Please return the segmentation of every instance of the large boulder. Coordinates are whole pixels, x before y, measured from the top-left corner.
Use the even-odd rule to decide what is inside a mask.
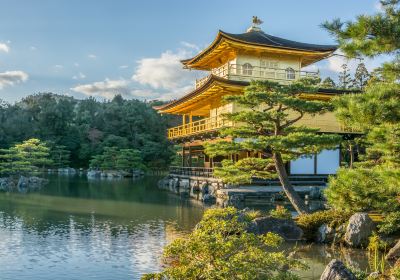
[[[17,183],[17,188],[19,192],[26,192],[39,189],[48,182],[48,180],[43,178],[41,178],[34,176],[29,177],[21,176],[20,177]]]
[[[264,234],[268,232],[272,232],[278,234],[287,241],[294,241],[299,240],[303,237],[303,232],[301,228],[297,226],[293,220],[289,219],[282,219],[270,217],[261,217],[253,220],[249,226],[248,231],[257,234]]]
[[[345,235],[344,239],[346,243],[350,246],[355,247],[368,246],[369,238],[375,228],[375,224],[368,215],[367,213],[354,213],[350,218],[347,226]]]
[[[7,192],[12,191],[15,187],[15,183],[13,179],[9,177],[3,177],[5,178],[0,178],[0,191],[5,191]]]
[[[346,230],[346,226],[345,224],[340,226],[336,228],[330,226],[326,224],[322,224],[318,229],[316,236],[316,242],[321,243],[329,243],[327,244],[333,243],[337,243],[341,241],[342,240]]]
[[[326,267],[320,278],[320,280],[356,280],[356,278],[354,274],[348,269],[345,266],[341,261],[334,259],[326,266]]]
[[[393,260],[400,259],[400,239],[395,246],[391,248],[386,256],[386,259],[389,260]]]

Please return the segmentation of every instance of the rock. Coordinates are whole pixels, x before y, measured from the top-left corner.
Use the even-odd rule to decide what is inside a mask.
[[[99,178],[101,175],[101,171],[95,170],[89,170],[87,173],[87,178]]]
[[[66,168],[60,168],[56,171],[58,171],[58,173],[63,174],[75,174],[76,172],[77,171],[73,168],[68,167]]]
[[[344,239],[346,243],[350,246],[354,247],[367,246],[368,244],[369,238],[375,228],[375,224],[368,215],[367,213],[356,213],[350,217],[346,230]]]
[[[27,192],[30,190],[35,190],[39,189],[45,184],[49,181],[48,180],[41,178],[33,176],[31,177],[20,176],[20,177],[17,184],[17,188],[19,192]]]
[[[391,248],[386,256],[386,259],[389,260],[393,260],[400,259],[400,240],[399,240],[394,247]]]
[[[367,279],[379,279],[381,275],[379,272],[375,271],[375,272],[370,273]]]
[[[24,176],[20,176],[19,181],[18,179],[17,187],[19,191],[21,191],[28,188],[28,178]]]
[[[3,191],[9,192],[13,190],[15,187],[15,183],[13,179],[9,177],[3,177],[5,178],[0,178],[0,190]]]
[[[318,229],[316,236],[316,242],[321,243],[328,243],[328,244],[332,243],[336,243],[342,240],[344,234],[346,229],[344,224],[336,228],[330,227],[329,225],[323,224]]]
[[[355,276],[351,271],[346,268],[344,264],[340,261],[335,259],[333,259],[326,267],[320,278],[320,280],[356,280]]]
[[[281,219],[270,217],[261,217],[253,220],[248,230],[250,232],[258,234],[264,234],[268,232],[272,232],[278,234],[287,241],[293,241],[300,240],[303,235],[302,229],[298,227],[294,221],[290,219]]]
[[[330,243],[332,242],[334,238],[335,230],[331,227],[325,224],[324,224],[320,226],[317,231],[316,241],[319,243]]]

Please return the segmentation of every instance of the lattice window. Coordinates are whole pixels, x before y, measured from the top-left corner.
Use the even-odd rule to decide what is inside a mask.
[[[253,73],[253,67],[250,63],[247,63],[243,64],[243,74],[246,75],[252,75]]]

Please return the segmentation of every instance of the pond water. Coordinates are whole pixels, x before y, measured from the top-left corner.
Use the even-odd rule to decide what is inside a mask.
[[[201,204],[193,201],[182,199],[175,195],[157,188],[157,178],[146,177],[137,181],[129,180],[88,180],[84,177],[76,176],[51,176],[49,184],[39,191],[25,194],[15,193],[0,193],[0,280],[17,279],[38,279],[42,280],[53,279],[138,279],[144,273],[160,270],[160,257],[163,247],[175,238],[189,232],[201,218],[204,208]],[[318,279],[327,262],[334,257],[344,259],[364,270],[367,266],[365,254],[361,251],[333,250],[326,246],[287,244],[290,250],[294,249],[310,266],[309,270],[301,273],[303,279]]]

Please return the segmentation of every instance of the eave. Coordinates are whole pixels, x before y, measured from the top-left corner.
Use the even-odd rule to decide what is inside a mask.
[[[301,57],[301,67],[304,67],[327,57],[331,55],[336,49],[333,48],[330,50],[323,51],[309,50],[279,46],[266,46],[265,44],[261,44],[239,40],[228,35],[220,30],[212,43],[205,49],[194,57],[189,59],[181,60],[185,68],[189,68],[201,70],[208,70],[219,67],[235,57],[239,51],[259,53],[267,53],[289,55]]]
[[[230,80],[213,75],[210,75],[202,85],[180,98],[161,106],[153,107],[160,113],[184,115],[182,114],[190,114],[194,116],[208,116],[212,105],[221,103],[221,98],[226,95],[240,94],[243,93],[243,89],[251,83],[244,81],[238,81]],[[353,93],[358,93],[355,91],[321,88],[313,93],[303,93],[298,96],[301,98],[315,100],[323,100],[327,101],[338,95]]]

